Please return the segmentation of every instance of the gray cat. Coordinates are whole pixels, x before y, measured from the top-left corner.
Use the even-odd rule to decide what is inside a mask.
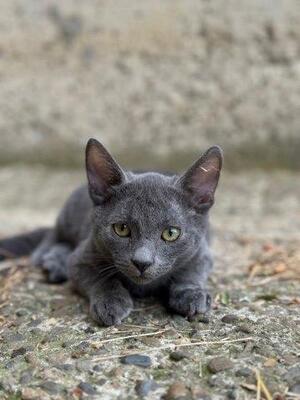
[[[94,139],[89,139],[86,150],[86,165],[88,184],[74,191],[60,213],[54,229],[44,229],[0,241],[0,254],[15,256],[26,255],[35,249],[32,255],[32,262],[47,271],[49,282],[60,282],[69,278],[77,290],[89,299],[91,317],[99,323],[106,326],[118,324],[130,313],[133,307],[133,297],[142,297],[150,295],[159,296],[171,310],[184,316],[192,316],[198,313],[205,313],[210,309],[211,298],[206,289],[207,278],[212,268],[212,258],[209,247],[208,220],[208,212],[214,201],[214,193],[218,183],[222,162],[222,150],[216,146],[210,148],[181,176],[160,174],[152,172],[142,173],[135,173],[123,170],[100,143]]]

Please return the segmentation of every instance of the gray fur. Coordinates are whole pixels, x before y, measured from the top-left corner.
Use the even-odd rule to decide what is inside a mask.
[[[208,240],[208,212],[214,201],[214,193],[217,185],[222,164],[222,153],[218,147],[212,147],[182,176],[169,176],[157,173],[142,173],[138,174],[123,171],[99,142],[91,138],[87,146],[86,157],[88,185],[77,189],[67,201],[58,218],[55,228],[48,233],[33,255],[33,262],[41,266],[48,272],[50,281],[57,282],[69,278],[77,290],[89,299],[91,316],[98,322],[105,325],[119,324],[130,312],[133,306],[132,298],[155,295],[166,301],[166,305],[174,311],[188,317],[209,310],[211,300],[206,288],[206,282],[212,267],[212,260]],[[175,242],[166,242],[161,238],[162,231],[170,226],[180,228],[182,234]],[[112,228],[115,223],[126,223],[131,229],[131,237],[119,237]]]

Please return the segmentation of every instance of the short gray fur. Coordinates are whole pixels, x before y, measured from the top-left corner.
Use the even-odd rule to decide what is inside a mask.
[[[59,214],[55,227],[46,234],[32,255],[33,264],[42,266],[47,272],[50,282],[58,282],[70,279],[75,288],[89,299],[91,317],[102,325],[110,325],[119,324],[133,310],[133,297],[158,296],[173,311],[185,316],[191,316],[209,311],[211,299],[206,289],[207,278],[212,269],[212,258],[209,246],[209,233],[208,212],[214,201],[214,193],[217,186],[222,164],[222,153],[220,148],[216,146],[212,147],[184,174],[180,176],[148,172],[140,174],[122,170],[102,145],[94,139],[89,139],[86,151],[86,164],[88,184],[74,191]],[[181,229],[180,237],[173,242],[167,242],[162,239],[162,231],[171,226]],[[119,237],[112,228],[114,223],[125,223],[130,227],[131,233],[130,237]],[[136,265],[145,265],[142,272]]]

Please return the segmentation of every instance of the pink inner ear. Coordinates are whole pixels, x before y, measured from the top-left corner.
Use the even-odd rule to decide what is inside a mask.
[[[87,160],[87,170],[89,182],[94,191],[103,194],[109,189],[109,187],[120,183],[121,179],[121,174],[117,166],[114,166],[112,160],[110,160],[109,156],[101,151],[96,147],[90,149]]]
[[[217,157],[213,157],[206,160],[197,167],[192,176],[191,183],[190,187],[194,193],[195,199],[196,200],[201,203],[208,203],[213,201],[214,195],[215,190],[217,185],[220,171],[219,166],[220,168],[219,160]]]

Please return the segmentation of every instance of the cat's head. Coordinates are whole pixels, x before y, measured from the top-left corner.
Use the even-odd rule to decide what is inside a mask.
[[[168,176],[156,173],[135,174],[123,171],[103,146],[96,139],[90,139],[87,145],[86,154],[86,165],[90,196],[94,204],[94,239],[107,249],[111,255],[116,269],[137,284],[146,284],[168,274],[195,254],[206,234],[207,212],[214,202],[214,194],[217,186],[222,165],[222,150],[216,146],[209,148],[182,176]]]

